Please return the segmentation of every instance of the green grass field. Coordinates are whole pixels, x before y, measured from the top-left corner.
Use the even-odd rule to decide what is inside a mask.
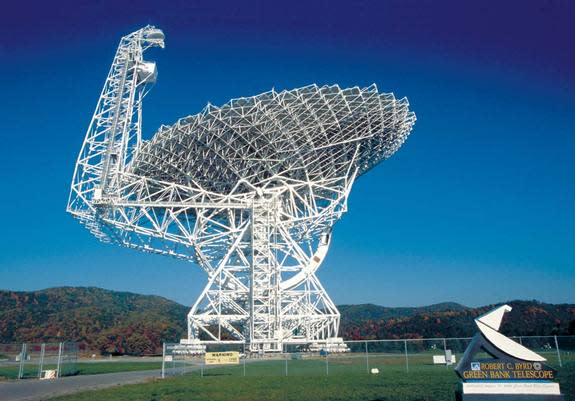
[[[457,380],[452,371],[438,371],[430,374],[395,374],[372,376],[366,374],[358,375],[304,376],[249,376],[245,377],[211,374],[203,377],[193,376],[184,376],[162,380],[158,380],[140,385],[132,385],[92,392],[85,392],[57,399],[61,400],[160,400],[164,401],[187,400],[269,401],[278,400],[309,401],[362,400],[384,399],[397,401],[402,400],[451,400]],[[432,393],[434,397],[427,397]]]
[[[231,401],[272,401],[277,400],[298,401],[377,400],[400,401],[445,401],[454,400],[454,391],[459,381],[453,370],[442,366],[434,366],[412,358],[408,373],[402,357],[376,356],[370,358],[370,367],[379,367],[380,375],[368,374],[365,358],[342,357],[330,358],[328,368],[324,360],[288,360],[288,376],[285,376],[285,360],[271,361],[257,361],[246,363],[244,376],[244,366],[218,367],[201,371],[195,371],[182,376],[153,380],[143,384],[122,386],[104,390],[85,392],[55,399],[59,401],[84,400],[129,401],[133,400],[160,401],[194,400]],[[575,401],[575,361],[569,361],[559,371],[559,381],[568,401]]]
[[[83,375],[107,373],[133,371],[159,369],[161,368],[161,362],[125,362],[119,361],[121,362],[89,362],[83,363],[81,362],[76,364],[77,374]],[[0,366],[0,380],[5,379],[16,379],[18,374],[19,368],[16,364],[9,366]],[[26,366],[24,370],[24,377],[37,377],[38,369],[36,366]],[[56,365],[46,365],[43,369],[56,369]]]

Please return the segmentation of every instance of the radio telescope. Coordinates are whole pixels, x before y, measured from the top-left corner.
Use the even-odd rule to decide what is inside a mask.
[[[188,335],[181,343],[204,350],[206,344],[243,343],[250,352],[278,352],[286,345],[297,344],[342,351],[346,347],[338,336],[340,314],[315,274],[328,252],[333,224],[346,212],[348,196],[355,179],[395,152],[406,139],[416,119],[406,99],[396,99],[393,94],[379,93],[375,85],[366,88],[312,85],[292,90],[270,91],[256,96],[235,99],[219,107],[208,104],[199,114],[182,118],[170,126],[161,126],[151,140],[141,138],[142,100],[156,79],[156,64],[143,59],[143,53],[150,47],[164,47],[164,34],[154,26],[147,26],[121,39],[76,164],[67,210],[101,240],[148,252],[172,256],[194,262],[206,272],[209,280],[187,316]]]

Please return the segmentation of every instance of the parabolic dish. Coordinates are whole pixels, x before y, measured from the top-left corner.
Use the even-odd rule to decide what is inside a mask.
[[[130,170],[133,174],[182,185],[195,184],[210,192],[228,194],[243,180],[257,187],[279,177],[309,182],[344,176],[357,171],[357,175],[364,173],[380,161],[392,155],[405,141],[416,119],[414,113],[410,112],[407,99],[396,99],[393,94],[379,93],[375,85],[362,89],[357,87],[342,89],[337,86],[311,86],[278,92],[273,90],[256,96],[236,99],[220,107],[209,105],[199,114],[181,119],[171,126],[162,126],[151,140],[143,144],[135,156]],[[249,186],[239,191],[250,192]]]

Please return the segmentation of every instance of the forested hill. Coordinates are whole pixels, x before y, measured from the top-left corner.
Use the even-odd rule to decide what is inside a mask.
[[[467,310],[468,308],[457,303],[451,303],[447,302],[421,307],[385,307],[372,304],[340,305],[337,307],[342,315],[346,315],[354,319],[365,320],[374,320],[394,318],[405,317],[409,317],[421,314],[429,314],[439,312],[453,311],[457,312]]]
[[[31,292],[0,291],[0,343],[15,342],[59,341],[64,340],[85,343],[89,349],[98,350],[103,353],[132,354],[152,354],[161,352],[162,341],[177,341],[186,334],[185,320],[189,308],[161,297],[81,287],[63,287]],[[490,305],[478,308],[470,308],[454,303],[444,303],[423,307],[391,308],[368,304],[339,306],[342,315],[341,334],[345,339],[410,338],[472,336],[475,331],[472,319],[497,305]],[[540,303],[536,301],[511,301],[512,311],[506,316],[501,331],[509,335],[530,335],[575,334],[575,305],[568,304],[556,305]]]
[[[86,343],[88,348],[107,353],[152,354],[161,352],[162,341],[179,341],[187,330],[185,320],[189,308],[162,297],[112,291],[90,287],[62,287],[30,292],[0,291],[0,343],[30,341],[54,341],[65,340]]]
[[[406,308],[390,308],[370,304],[356,305],[343,305],[338,307],[341,314],[341,324],[342,336],[347,339],[411,338],[462,337],[472,336],[475,332],[474,318],[494,308],[500,304],[488,305],[476,308],[470,308],[454,303],[444,303],[424,307]],[[536,301],[511,301],[506,303],[512,307],[512,311],[506,314],[502,323],[501,332],[509,336],[534,335],[575,334],[575,304],[547,304]]]

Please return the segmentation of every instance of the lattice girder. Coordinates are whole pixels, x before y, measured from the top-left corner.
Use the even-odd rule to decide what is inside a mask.
[[[285,344],[326,341],[337,336],[340,315],[315,274],[327,254],[333,226],[347,209],[347,200],[355,179],[395,152],[405,140],[416,119],[406,99],[396,99],[393,94],[379,93],[374,84],[366,88],[312,85],[294,90],[270,91],[257,96],[235,99],[220,107],[209,105],[199,114],[183,118],[170,126],[162,126],[149,141],[141,141],[142,100],[156,77],[155,63],[144,61],[143,54],[150,47],[163,47],[163,33],[151,25],[122,38],[103,89],[76,164],[67,210],[101,240],[148,252],[163,254],[191,261],[199,265],[208,275],[208,282],[188,316],[188,341],[225,342],[245,342],[251,351],[280,351]]]

